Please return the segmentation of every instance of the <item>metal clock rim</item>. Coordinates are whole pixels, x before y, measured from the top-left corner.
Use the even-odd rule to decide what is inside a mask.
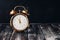
[[[21,13],[22,14],[16,13],[18,14],[13,15],[10,20],[10,25],[13,29],[14,30],[18,32],[19,32],[23,31],[29,27],[29,19],[28,22],[28,26],[23,30],[19,30],[15,29],[12,22],[13,22],[13,18],[18,15],[22,15],[26,17],[27,19],[29,18],[25,15]]]

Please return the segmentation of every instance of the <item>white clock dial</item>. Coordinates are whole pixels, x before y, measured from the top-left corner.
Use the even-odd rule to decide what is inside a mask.
[[[13,19],[12,21],[13,25],[16,30],[23,30],[27,28],[28,26],[28,18],[23,15],[16,15]]]

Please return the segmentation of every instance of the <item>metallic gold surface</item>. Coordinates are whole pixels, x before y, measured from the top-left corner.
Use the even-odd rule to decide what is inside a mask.
[[[18,13],[14,10],[13,9],[10,13],[10,15],[11,15]]]

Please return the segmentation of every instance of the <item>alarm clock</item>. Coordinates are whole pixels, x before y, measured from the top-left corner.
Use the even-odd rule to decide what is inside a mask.
[[[19,31],[23,31],[29,27],[29,23],[28,16],[29,15],[27,9],[23,6],[15,6],[14,8],[15,9],[11,11],[10,14],[13,15],[10,20],[10,25],[13,29],[13,30],[17,31],[21,32]],[[19,8],[23,8],[23,10],[19,10],[19,12],[16,11],[16,8],[18,7]]]

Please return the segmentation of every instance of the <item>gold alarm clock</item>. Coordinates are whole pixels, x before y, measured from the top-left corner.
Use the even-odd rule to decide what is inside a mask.
[[[16,31],[23,31],[29,27],[29,23],[28,16],[29,15],[27,9],[23,6],[15,6],[14,8],[15,9],[11,11],[10,14],[13,15],[10,20],[10,26],[12,26],[12,28]],[[23,10],[19,10],[19,12],[16,11],[16,8],[18,7],[19,8],[23,8]]]

